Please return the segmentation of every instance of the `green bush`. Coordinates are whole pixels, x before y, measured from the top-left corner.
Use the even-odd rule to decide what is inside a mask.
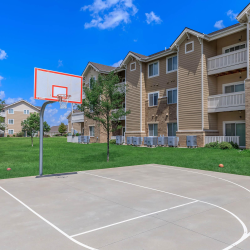
[[[108,142],[111,144],[116,144],[116,140],[114,139],[112,139]]]
[[[219,148],[219,143],[217,142],[212,142],[207,144],[204,146],[207,148]]]
[[[50,135],[48,135],[44,134],[43,137],[50,137]]]
[[[64,134],[66,135],[64,135],[62,136],[67,137],[67,134]]]
[[[15,134],[13,134],[13,137],[15,137]]]
[[[234,147],[228,142],[222,142],[219,144],[219,148],[224,150],[225,149],[231,149]]]
[[[24,137],[24,132],[20,131],[22,132],[17,133],[16,137]]]
[[[7,137],[10,137],[10,135],[7,135]]]
[[[76,132],[76,136],[79,136],[81,134],[77,133]]]
[[[230,143],[234,149],[239,149],[239,145],[238,144],[231,141]]]

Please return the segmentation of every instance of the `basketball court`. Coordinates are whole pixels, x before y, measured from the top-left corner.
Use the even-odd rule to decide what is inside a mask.
[[[30,177],[0,180],[0,249],[9,250],[21,249],[30,250],[50,249],[71,250],[89,249],[118,250],[215,250],[239,249],[250,250],[250,245],[250,177],[233,175],[152,164],[147,165],[134,166],[78,172],[70,174],[38,178]]]

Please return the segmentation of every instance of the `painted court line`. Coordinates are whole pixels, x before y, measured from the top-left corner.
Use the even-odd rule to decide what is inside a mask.
[[[242,226],[243,230],[243,234],[241,238],[240,239],[229,246],[225,248],[221,249],[223,250],[227,250],[231,249],[243,241],[248,237],[250,236],[250,232],[248,235],[248,230],[246,226],[242,220],[234,214],[228,210],[224,208],[214,204],[200,200],[195,199],[187,197],[172,193],[161,190],[151,188],[144,186],[139,185],[132,183],[119,180],[111,178],[93,174],[88,173],[84,172],[83,174],[94,176],[105,179],[111,180],[113,181],[122,183],[143,188],[160,192],[169,194],[180,197],[188,199],[195,201],[199,201],[199,202],[213,206],[222,210],[228,213],[234,217]]]
[[[21,201],[13,195],[6,190],[0,186],[0,190],[1,188],[2,190],[13,198],[29,210],[34,214],[37,216],[52,227],[66,237],[70,240],[77,244],[90,250],[99,250],[94,248],[93,248],[81,243],[70,236],[57,227],[46,219],[32,209],[27,205]]]
[[[140,216],[136,217],[126,220],[122,221],[112,224],[95,229],[84,232],[70,236],[72,237],[76,237],[81,235],[90,233],[96,231],[100,230],[117,225],[121,224],[135,220],[145,217],[160,213],[170,210],[171,210],[185,206],[198,202],[199,201],[195,201],[191,202],[180,205],[166,209],[150,213]]]

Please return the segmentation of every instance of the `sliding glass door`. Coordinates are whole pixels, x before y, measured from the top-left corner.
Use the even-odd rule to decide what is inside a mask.
[[[245,123],[235,122],[231,122],[233,123],[226,123],[225,126],[225,136],[238,136],[240,137],[239,142],[239,146],[245,146]]]

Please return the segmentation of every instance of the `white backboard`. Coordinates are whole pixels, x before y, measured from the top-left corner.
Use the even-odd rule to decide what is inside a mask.
[[[57,94],[65,94],[70,96],[68,100],[69,103],[75,103],[82,104],[82,89],[83,81],[82,76],[78,76],[64,73],[57,72],[43,69],[35,68],[34,85],[34,98],[41,100],[58,101]]]

